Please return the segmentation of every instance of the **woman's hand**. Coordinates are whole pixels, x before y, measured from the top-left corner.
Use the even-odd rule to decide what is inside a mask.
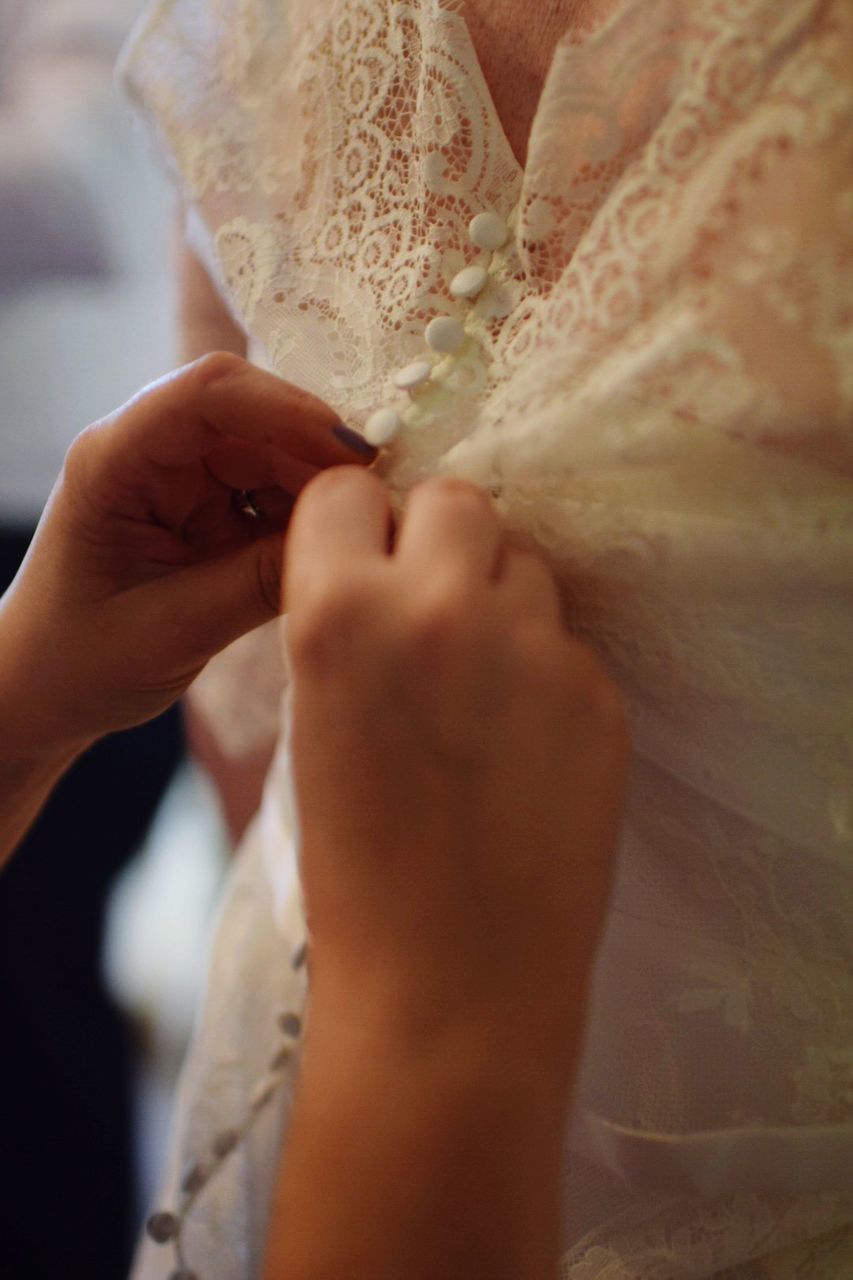
[[[563,1129],[584,1023],[585,990],[604,913],[625,787],[627,736],[621,701],[595,656],[563,631],[555,585],[540,559],[507,546],[489,500],[470,486],[432,480],[412,494],[392,548],[388,493],[375,477],[346,468],[313,481],[299,503],[288,543],[289,642],[293,680],[293,753],[311,942],[311,1004],[288,1147],[273,1204],[265,1276],[272,1280],[348,1275],[352,1280],[484,1276],[530,1280],[558,1272]]]
[[[392,548],[388,494],[376,477],[345,468],[314,480],[300,501],[288,541],[287,590],[293,604],[288,623],[294,694],[293,750],[312,948],[312,1002],[339,1044],[349,1029],[367,1045],[401,1034],[425,1047],[460,1041],[505,1062],[517,1052],[569,1075],[582,1024],[584,993],[605,909],[626,779],[627,733],[621,698],[594,654],[565,633],[554,582],[540,558],[507,546],[488,497],[466,484],[430,480],[412,494]]]
[[[0,663],[6,752],[79,747],[104,733],[145,721],[176,700],[215,652],[281,610],[282,537],[296,493],[321,469],[346,462],[370,461],[376,453],[357,437],[341,435],[337,415],[320,401],[231,355],[221,353],[206,357],[150,387],[114,415],[84,432],[74,443],[22,570],[0,606]],[[234,491],[251,490],[261,516],[255,519],[238,509]]]

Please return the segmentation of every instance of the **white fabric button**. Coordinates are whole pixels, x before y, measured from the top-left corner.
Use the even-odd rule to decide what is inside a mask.
[[[231,1128],[222,1131],[215,1136],[212,1143],[212,1150],[214,1155],[220,1159],[225,1159],[236,1147],[240,1139],[240,1134],[237,1129]]]
[[[290,1045],[286,1045],[274,1055],[269,1065],[270,1071],[277,1073],[284,1071],[290,1064],[293,1059],[294,1053],[294,1048]]]
[[[180,1187],[185,1194],[194,1195],[200,1191],[207,1181],[207,1170],[198,1160],[190,1160],[185,1167],[181,1178]]]
[[[472,220],[469,226],[469,234],[474,245],[481,249],[492,251],[502,248],[506,243],[509,237],[509,230],[507,224],[499,215],[492,211],[477,214]]]
[[[302,1023],[298,1014],[288,1011],[279,1014],[278,1023],[279,1030],[284,1034],[295,1039],[301,1035],[302,1029]]]
[[[482,292],[488,282],[488,272],[483,266],[473,265],[462,269],[453,279],[450,286],[450,292],[455,298],[474,299]]]
[[[461,322],[453,317],[440,316],[433,319],[428,325],[425,332],[425,339],[430,348],[438,353],[447,354],[455,352],[464,344],[466,336],[464,328]]]
[[[275,1092],[279,1082],[275,1079],[262,1081],[258,1083],[250,1096],[249,1105],[251,1110],[256,1111],[261,1109],[266,1106]]]
[[[150,1216],[146,1224],[146,1230],[149,1237],[157,1244],[164,1244],[171,1240],[176,1238],[180,1231],[180,1223],[176,1215],[170,1212],[158,1212]]]
[[[420,360],[409,364],[399,371],[393,378],[394,385],[400,390],[413,391],[425,384],[430,378],[432,371],[432,366],[430,362],[425,360]]]
[[[402,425],[402,419],[399,413],[394,409],[386,408],[379,410],[372,414],[365,425],[364,434],[366,440],[376,447],[380,447],[390,442],[398,433]]]

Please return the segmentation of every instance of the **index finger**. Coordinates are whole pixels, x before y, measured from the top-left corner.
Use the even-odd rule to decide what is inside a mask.
[[[300,497],[291,522],[286,547],[286,574],[288,599],[299,600],[315,585],[349,578],[360,562],[388,557],[389,551],[389,535],[392,517],[388,489],[375,475],[350,468],[324,472],[310,482]]]
[[[113,456],[125,463],[179,467],[201,459],[228,437],[279,451],[318,468],[372,461],[378,452],[364,440],[344,426],[336,412],[317,397],[229,353],[214,353],[164,378],[141,392],[105,424],[105,463]]]

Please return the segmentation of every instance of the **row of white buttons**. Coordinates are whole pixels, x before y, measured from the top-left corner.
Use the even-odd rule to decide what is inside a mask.
[[[425,330],[425,341],[432,351],[442,355],[450,355],[460,350],[466,339],[464,324],[453,316],[439,316],[430,321]],[[475,216],[469,226],[469,236],[475,246],[485,251],[494,252],[503,247],[509,238],[509,230],[505,221],[496,213],[488,211]],[[370,444],[380,448],[389,443],[398,433],[402,425],[402,414],[394,408],[385,407],[372,414],[365,425],[364,436]],[[462,269],[451,282],[450,292],[453,297],[473,301],[483,292],[490,276],[484,266],[475,264]],[[394,386],[399,390],[413,393],[427,383],[432,375],[432,363],[427,359],[420,359],[404,367],[393,378]]]

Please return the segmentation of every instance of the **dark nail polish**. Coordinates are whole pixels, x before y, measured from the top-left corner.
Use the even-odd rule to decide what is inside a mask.
[[[363,457],[373,458],[377,456],[378,450],[359,434],[342,424],[337,424],[332,430],[335,437],[348,448]]]

